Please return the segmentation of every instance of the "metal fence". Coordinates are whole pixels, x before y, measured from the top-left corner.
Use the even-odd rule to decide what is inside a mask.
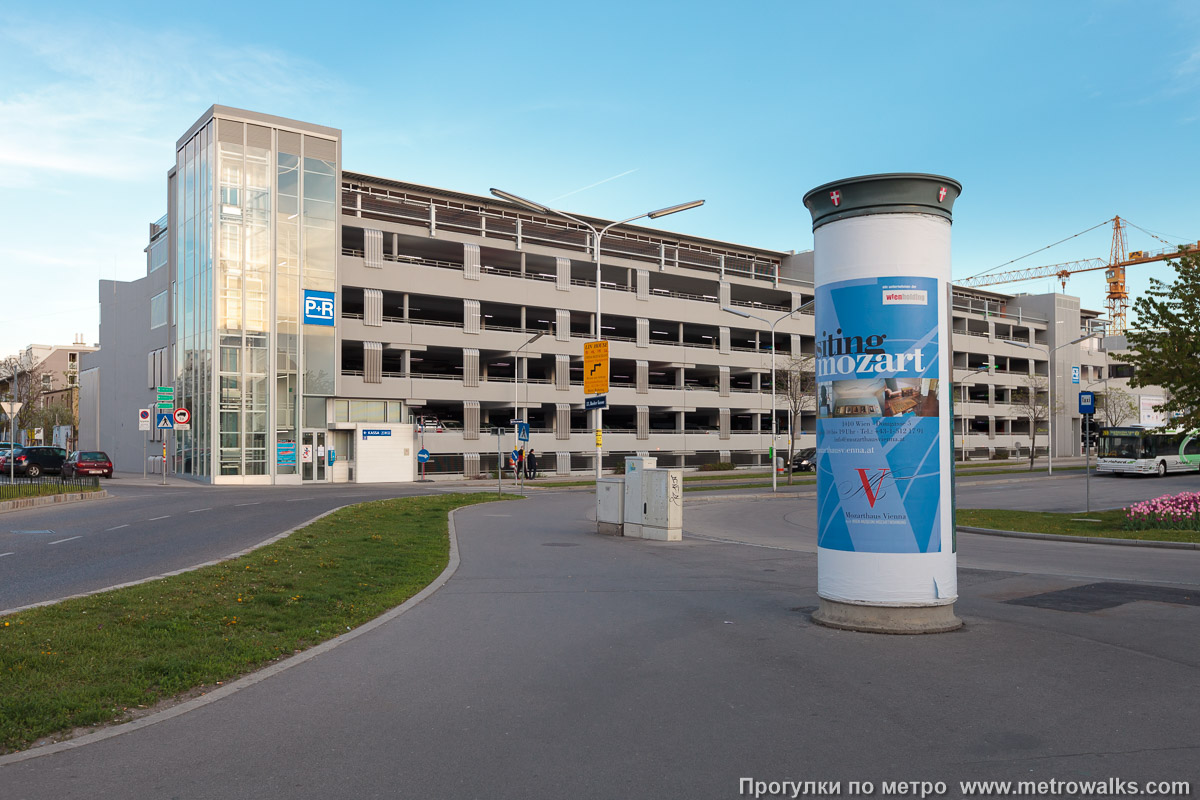
[[[6,475],[0,475],[0,501],[12,500],[22,498],[99,490],[99,478],[94,476],[66,478],[59,476],[40,476],[34,479],[18,475],[13,481]]]

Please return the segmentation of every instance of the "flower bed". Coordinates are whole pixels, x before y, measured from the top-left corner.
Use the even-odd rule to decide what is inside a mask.
[[[1125,529],[1130,530],[1165,529],[1190,530],[1200,530],[1200,491],[1174,495],[1167,495],[1131,505],[1126,511]]]

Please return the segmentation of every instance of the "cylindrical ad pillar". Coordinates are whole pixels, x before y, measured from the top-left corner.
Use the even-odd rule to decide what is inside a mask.
[[[850,178],[817,187],[803,197],[813,217],[815,274],[815,363],[817,394],[818,589],[820,606],[813,619],[834,627],[890,633],[923,633],[953,630],[961,625],[952,608],[957,597],[956,544],[954,530],[951,383],[951,209],[962,188],[958,181],[926,174],[885,174]]]

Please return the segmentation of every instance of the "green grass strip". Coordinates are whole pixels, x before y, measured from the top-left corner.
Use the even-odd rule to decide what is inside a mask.
[[[340,510],[272,544],[236,559],[168,578],[5,616],[0,627],[0,752],[24,749],[44,736],[128,718],[132,711],[193,689],[226,681],[346,632],[405,602],[435,579],[449,563],[448,514],[454,508],[497,499],[491,494],[453,494],[369,502]]]
[[[1104,511],[1064,513],[1036,512],[1031,511],[960,509],[956,511],[956,525],[1011,531],[1093,537],[1200,543],[1200,532],[1174,529],[1130,530],[1123,529],[1126,513],[1123,509]],[[1085,522],[1080,519],[1100,520],[1098,522]]]
[[[61,484],[56,481],[46,481],[44,482],[35,482],[0,485],[0,502],[35,497],[50,496],[60,494],[98,492],[102,488],[98,485],[75,484]]]

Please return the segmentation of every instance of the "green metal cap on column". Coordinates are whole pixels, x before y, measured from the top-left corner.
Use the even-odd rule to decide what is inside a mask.
[[[812,189],[804,197],[803,202],[812,214],[814,231],[822,225],[846,218],[876,214],[903,213],[932,214],[952,221],[953,202],[961,193],[962,187],[959,182],[943,176],[915,173],[891,173],[855,177],[834,181]]]

